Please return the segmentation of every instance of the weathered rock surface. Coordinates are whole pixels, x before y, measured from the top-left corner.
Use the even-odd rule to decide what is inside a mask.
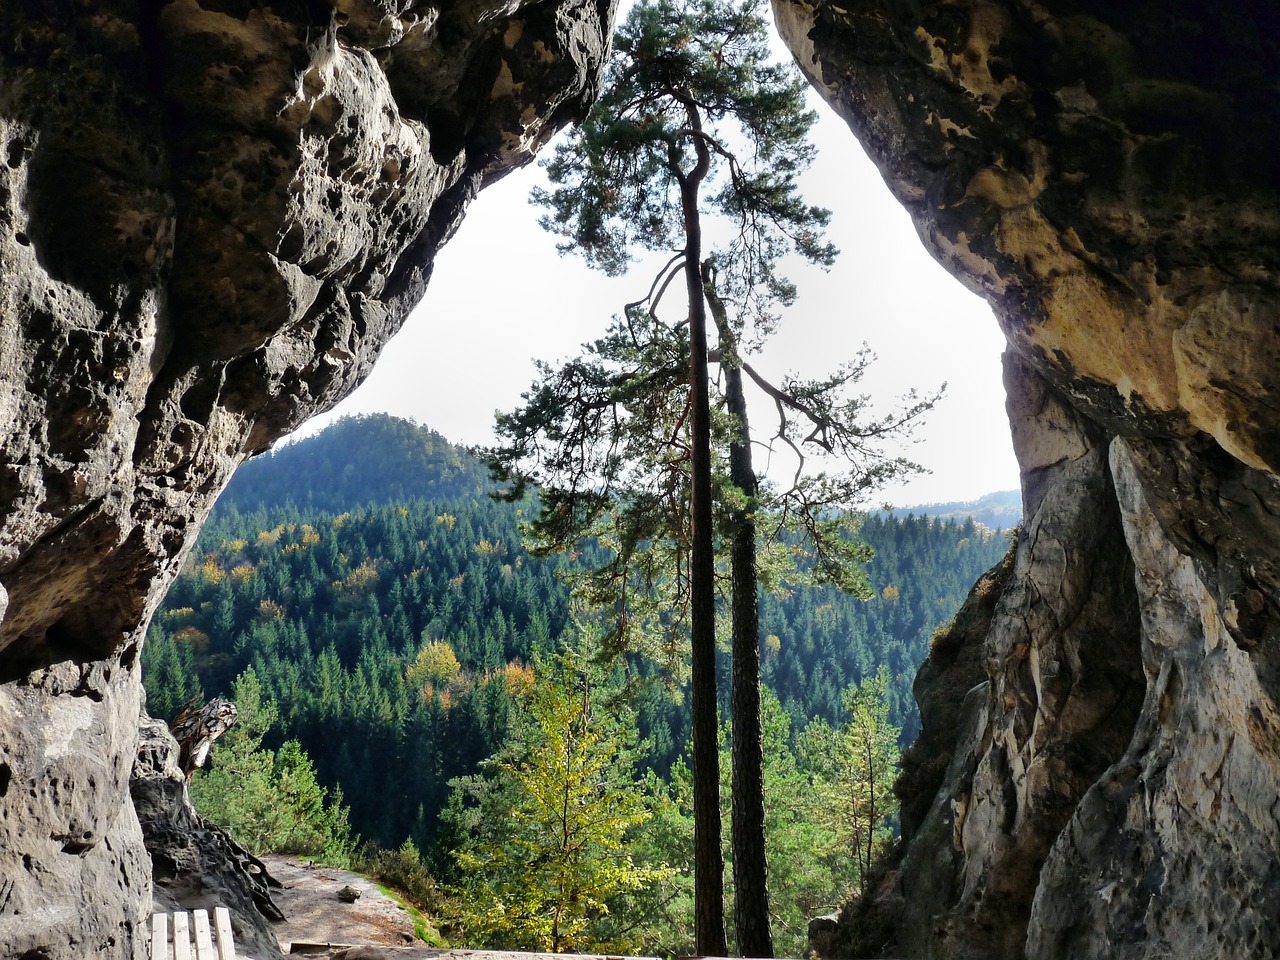
[[[53,3],[18,0],[0,6],[0,957],[140,957],[151,895],[149,867],[127,785],[138,742],[138,651],[147,621],[235,465],[355,386],[424,290],[436,250],[448,238],[476,190],[520,162],[587,104],[597,89],[611,13],[610,0],[434,4],[380,0],[184,0]]]
[[[1280,32],[1272,6],[983,0],[917,3],[775,0],[778,22],[801,63],[867,147],[937,259],[990,300],[1008,340],[1009,414],[1023,473],[1026,522],[988,629],[933,657],[923,705],[922,766],[903,780],[907,848],[883,908],[897,916],[898,950],[910,957],[1280,957],[1280,713],[1280,401],[1280,69]],[[950,698],[950,713],[927,699]]]
[[[991,301],[1009,342],[1010,417],[1023,467],[1027,521],[996,599],[975,596],[974,629],[940,647],[928,675],[920,765],[904,783],[910,837],[886,910],[898,917],[899,948],[918,957],[1280,956],[1280,710],[1280,406],[1275,399],[1280,370],[1280,34],[1271,5],[1101,2],[774,0],[780,25],[816,83],[849,120],[940,260]],[[138,649],[146,622],[235,464],[355,385],[424,289],[433,256],[478,188],[521,160],[588,101],[598,81],[608,3],[579,0],[433,5],[385,0],[159,0],[61,4],[18,0],[0,6],[0,956],[140,957],[152,881],[128,784],[138,741]]]
[[[265,865],[246,854],[225,831],[201,817],[190,804],[178,746],[163,722],[144,717],[140,725],[138,757],[131,780],[130,793],[152,864],[154,909],[168,913],[225,906],[229,908],[237,949],[256,960],[279,960],[283,955],[271,921],[283,916],[273,897]]]
[[[49,957],[130,956],[143,920],[150,912],[150,867],[137,817],[126,798],[137,738],[140,691],[136,664],[124,665],[118,660],[83,664],[62,662],[31,672],[22,683],[0,684],[0,802],[4,809],[0,821],[0,956],[38,958],[47,944],[67,944],[62,952],[45,951]]]

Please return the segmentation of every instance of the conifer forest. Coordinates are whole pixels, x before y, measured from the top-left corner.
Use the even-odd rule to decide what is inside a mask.
[[[393,872],[428,909],[453,943],[514,948],[681,954],[691,944],[689,680],[680,660],[605,651],[598,624],[571,594],[575,571],[600,563],[599,545],[540,557],[524,549],[522,530],[537,506],[492,500],[488,472],[476,458],[426,428],[380,415],[342,420],[322,433],[243,466],[224,495],[150,630],[143,666],[150,713],[169,720],[190,700],[224,695],[238,700],[242,717],[191,784],[197,808],[230,826],[254,852],[286,851]],[[762,592],[759,612],[771,918],[779,955],[800,955],[808,918],[832,910],[854,894],[894,831],[891,785],[896,755],[919,728],[910,685],[935,630],[952,616],[971,585],[1007,551],[1004,535],[968,520],[872,516],[862,518],[856,535],[875,551],[865,570],[874,595],[863,601],[829,586],[779,579]],[[727,702],[730,653],[725,641],[716,656],[721,695]],[[551,828],[546,818],[572,806],[578,815]],[[727,757],[733,725],[726,719],[721,734]]]

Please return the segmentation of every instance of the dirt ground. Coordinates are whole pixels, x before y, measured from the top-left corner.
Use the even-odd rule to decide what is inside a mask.
[[[273,925],[285,955],[321,960],[565,960],[554,955],[529,953],[519,954],[486,951],[450,950],[429,947],[414,939],[412,921],[408,913],[368,879],[346,871],[311,865],[289,857],[269,856],[262,858],[272,876],[281,882],[283,888],[272,891],[273,898],[287,918],[285,922]],[[338,893],[347,886],[361,895],[353,903],[343,902]],[[575,960],[623,960],[615,957],[582,957]]]
[[[405,947],[415,944],[412,920],[407,912],[366,878],[343,870],[316,866],[288,857],[269,856],[262,858],[272,876],[281,882],[283,889],[273,890],[273,898],[288,919],[274,926],[284,952],[317,957],[333,956],[335,947]],[[345,887],[361,895],[349,904],[338,896]],[[437,955],[442,951],[431,951],[430,955]]]

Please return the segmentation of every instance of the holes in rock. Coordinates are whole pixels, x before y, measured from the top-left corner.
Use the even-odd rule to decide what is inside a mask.
[[[291,262],[297,262],[301,255],[305,244],[305,232],[301,224],[293,222],[278,243],[277,256],[281,259]]]
[[[30,239],[23,231],[19,231],[15,233],[15,240],[20,244],[24,246],[30,246]]]
[[[439,109],[435,109],[427,111],[427,125],[430,131],[430,152],[438,164],[445,165],[450,163],[465,146],[465,131],[459,118],[452,112]]]
[[[12,169],[17,169],[22,163],[26,156],[26,149],[24,145],[16,141],[11,141],[8,145],[5,158],[7,166]]]
[[[1246,648],[1252,647],[1265,636],[1269,620],[1265,595],[1255,588],[1249,588],[1231,598],[1235,611],[1240,635],[1239,639]]]
[[[0,763],[0,799],[6,795],[12,779],[12,771],[10,766],[6,763]]]
[[[111,658],[115,652],[111,647],[110,632],[105,626],[95,627],[95,616],[98,623],[105,625],[109,622],[109,614],[118,614],[116,610],[107,610],[102,602],[71,609],[56,623],[48,627],[42,638],[34,639],[22,656],[0,658],[0,684],[23,681],[36,682],[43,686],[61,681],[42,676],[33,676],[53,665],[68,662],[86,664]],[[101,690],[86,689],[82,686],[73,692],[99,701],[102,697]],[[61,687],[59,692],[72,692]]]
[[[90,834],[85,834],[83,839],[68,840],[63,843],[61,852],[72,855],[81,855],[91,849],[93,845]]]
[[[203,422],[217,401],[219,386],[213,377],[207,377],[198,381],[179,398],[179,405],[184,417],[197,423]]]

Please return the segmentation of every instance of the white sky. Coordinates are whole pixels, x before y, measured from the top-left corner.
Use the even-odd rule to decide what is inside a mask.
[[[1005,343],[988,306],[940,267],[924,249],[905,210],[895,200],[845,124],[815,94],[810,99],[822,117],[814,132],[820,154],[804,180],[805,199],[833,210],[830,237],[842,251],[830,274],[807,267],[790,271],[800,293],[757,366],[776,375],[789,370],[816,377],[851,357],[865,340],[879,357],[863,381],[863,392],[890,402],[912,386],[928,391],[947,380],[947,392],[905,453],[933,471],[876,498],[901,505],[975,498],[992,491],[1017,488],[1018,476],[1004,410],[999,357]],[[532,358],[554,362],[575,355],[580,344],[601,334],[612,315],[647,291],[653,274],[640,265],[621,279],[590,272],[577,258],[558,256],[554,239],[537,225],[539,210],[526,203],[531,186],[543,181],[541,169],[532,164],[482,192],[468,211],[457,236],[441,251],[425,298],[385,350],[370,378],[336,409],[309,422],[301,432],[309,435],[341,415],[385,411],[433,428],[455,443],[490,443],[494,410],[514,408],[533,379]]]

